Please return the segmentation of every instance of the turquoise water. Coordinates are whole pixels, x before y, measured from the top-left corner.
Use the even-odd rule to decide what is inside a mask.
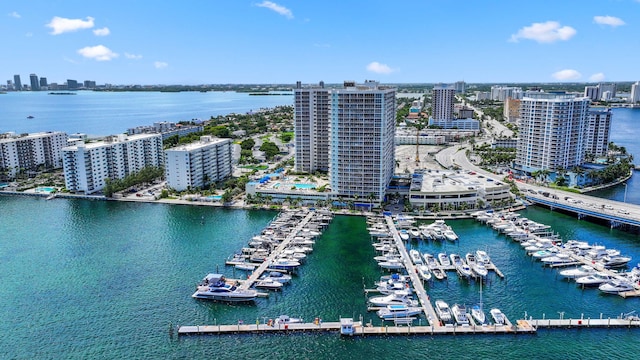
[[[222,198],[222,196],[218,195],[211,195],[213,196],[208,196],[206,197],[214,200],[221,200]]]
[[[382,274],[373,260],[374,252],[362,217],[338,216],[317,242],[315,249],[292,282],[284,291],[248,306],[218,304],[191,298],[196,283],[208,272],[220,271],[233,278],[245,274],[223,266],[225,258],[241,248],[275,216],[276,212],[233,210],[210,207],[89,201],[0,196],[0,210],[13,216],[0,216],[0,271],[3,275],[3,285],[0,289],[0,315],[6,330],[0,341],[0,350],[9,358],[109,359],[114,358],[190,358],[197,356],[225,359],[275,357],[287,359],[356,358],[382,359],[395,357],[399,348],[404,356],[423,358],[428,352],[447,358],[493,358],[497,357],[558,359],[573,358],[608,358],[609,350],[621,354],[636,354],[640,349],[637,330],[589,330],[541,331],[536,335],[515,336],[383,337],[343,339],[336,334],[251,335],[169,337],[169,326],[262,321],[283,314],[311,320],[317,316],[329,321],[345,316],[360,317],[379,326],[380,320],[367,312],[362,288],[369,287]],[[511,320],[523,317],[525,311],[533,317],[558,316],[559,310],[571,318],[612,316],[640,309],[640,299],[625,299],[602,295],[596,290],[584,290],[559,279],[555,270],[545,269],[525,255],[521,247],[486,227],[471,220],[449,221],[460,237],[459,244],[409,243],[423,251],[464,253],[478,249],[486,249],[507,278],[503,280],[493,277],[483,289],[484,308],[500,307]],[[573,238],[606,244],[640,260],[640,243],[637,236],[582,221],[544,209],[530,207],[522,216],[547,223],[567,239]],[[454,275],[446,282],[434,282],[427,287],[431,298],[470,305],[479,301],[479,284],[459,282]]]
[[[52,187],[37,187],[35,190],[35,192],[40,193],[50,193],[56,191],[56,189]]]
[[[296,189],[312,189],[316,188],[316,185],[314,184],[296,183],[295,186]]]

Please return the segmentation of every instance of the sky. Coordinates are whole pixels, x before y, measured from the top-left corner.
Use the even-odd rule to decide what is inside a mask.
[[[442,0],[278,0],[274,1],[228,0],[153,1],[1,0],[0,5],[0,30],[3,48],[0,58],[0,81],[12,80],[14,74],[20,74],[24,85],[32,72],[58,84],[70,79],[122,85],[187,84],[292,84],[299,80],[305,83],[377,80],[383,83],[424,83],[465,81],[471,83],[640,81],[640,0],[472,0],[464,1]]]

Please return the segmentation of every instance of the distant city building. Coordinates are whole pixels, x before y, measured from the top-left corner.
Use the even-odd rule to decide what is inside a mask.
[[[21,91],[23,90],[23,86],[21,82],[21,78],[20,75],[14,75],[14,79],[15,89],[17,91]]]
[[[454,86],[456,93],[465,93],[466,91],[466,83],[463,81],[458,81],[454,83]]]
[[[106,179],[122,179],[128,175],[138,172],[147,166],[164,167],[164,156],[162,140],[160,134],[147,134],[128,136],[122,134],[108,137],[103,141],[88,143],[82,142],[62,149],[64,172],[66,187],[69,191],[91,194],[101,191],[106,184]]]
[[[47,78],[45,77],[41,77],[39,80],[40,89],[42,90],[46,90],[48,89]]]
[[[95,89],[96,87],[96,83],[95,81],[85,80],[83,84],[85,89]]]
[[[39,79],[37,75],[35,74],[30,74],[30,81],[31,91],[39,91],[40,89]]]
[[[608,151],[608,147],[610,140],[610,133],[612,113],[611,108],[591,108],[588,112],[588,122],[585,131],[585,153],[597,156],[606,156]]]
[[[612,95],[611,91],[606,91],[602,92],[600,100],[603,101],[607,102],[612,100]]]
[[[428,129],[424,129],[420,132],[419,136],[416,136],[417,129],[405,129],[403,130],[397,130],[394,137],[396,145],[415,145],[417,141],[421,145],[441,145],[445,144],[447,140],[445,136],[440,134],[432,134]]]
[[[470,119],[474,117],[474,110],[471,108],[461,105],[455,105],[454,108],[454,114],[456,118],[461,119]]]
[[[489,100],[491,99],[491,93],[489,92],[475,91],[475,95],[476,101]]]
[[[508,148],[517,149],[518,142],[518,138],[507,138],[503,139],[494,139],[491,144],[491,148],[493,149],[498,148]]]
[[[202,188],[210,185],[227,178],[232,175],[232,143],[230,139],[219,139],[208,136],[202,136],[198,142],[183,145],[165,150],[165,177],[167,182],[167,186],[178,191],[182,191],[191,188]]]
[[[437,121],[444,120],[450,120],[454,118],[453,114],[455,94],[455,89],[453,86],[444,84],[436,84],[433,89],[432,94],[432,118]]]
[[[640,102],[640,81],[635,82],[637,83],[632,84],[631,89],[630,97],[629,100],[630,102],[635,104]]]
[[[67,90],[77,90],[78,88],[78,82],[75,80],[68,79],[67,82]]]
[[[512,87],[497,85],[491,86],[491,99],[505,102],[507,98],[521,99],[523,95],[522,89],[519,87]]]
[[[519,113],[521,100],[509,97],[505,100],[503,116],[508,122],[515,123],[520,116]]]
[[[475,119],[463,119],[441,120],[436,120],[431,118],[428,122],[429,126],[435,126],[441,129],[453,129],[466,130],[475,132],[479,132],[480,128],[480,122]]]
[[[144,134],[156,134],[158,133],[162,135],[162,140],[165,140],[170,137],[177,135],[180,137],[188,135],[192,133],[203,132],[205,128],[201,125],[185,125],[172,122],[156,122],[151,126],[140,126],[127,129],[127,135]]]
[[[57,169],[62,167],[62,158],[61,149],[67,145],[67,134],[62,132],[43,132],[24,135],[18,135],[14,133],[9,133],[0,135],[0,171],[5,172],[11,179],[21,170],[25,170],[36,171],[41,166],[47,169]]]
[[[588,119],[588,113],[590,100],[585,97],[577,97],[571,94],[557,93],[527,92],[521,101],[520,112],[519,139],[515,163],[515,168],[524,172],[529,173],[539,170],[546,170],[555,171],[559,169],[568,169],[582,164],[585,153],[585,147],[584,134]]]
[[[600,83],[601,84],[598,84],[600,98],[604,92],[609,91],[611,95],[610,94],[611,98],[616,98],[617,86],[615,83],[608,84]]]
[[[616,97],[617,86],[615,83],[607,84],[601,83],[595,86],[586,86],[585,89],[584,96],[587,97],[593,101],[598,101],[603,100],[603,101],[608,101]],[[604,100],[603,97],[608,90],[609,94],[605,96],[609,100]]]
[[[11,80],[7,80],[7,85],[6,85],[8,90],[15,90],[13,83]]]
[[[380,85],[375,81],[367,81],[363,84],[357,84],[352,81],[345,81],[342,88],[325,89],[322,81],[318,87],[303,87],[299,81],[294,90],[295,120],[296,171],[311,172],[328,168],[332,193],[340,197],[366,199],[373,195],[373,201],[379,202],[383,200],[387,186],[392,178],[395,167],[395,149],[394,140],[396,107],[395,88]]]
[[[584,95],[584,97],[588,97],[590,100],[595,101],[599,100],[600,96],[599,95],[599,90],[598,86],[585,86]]]

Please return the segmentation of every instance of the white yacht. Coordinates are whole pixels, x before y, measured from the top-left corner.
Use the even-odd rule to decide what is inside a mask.
[[[435,258],[432,254],[426,252],[422,254],[424,260],[424,264],[431,270],[435,268],[436,268],[440,267]]]
[[[377,263],[379,266],[385,269],[392,270],[397,270],[404,269],[405,267],[401,259],[390,259],[385,261]]]
[[[457,272],[460,277],[464,278],[468,278],[472,276],[472,271],[468,264],[466,264],[462,258],[457,254],[453,253],[454,254],[450,254],[450,257],[451,261],[455,267]]]
[[[412,249],[410,250],[409,251],[409,255],[412,261],[415,265],[421,265],[423,264],[422,257],[419,252],[418,250]]]
[[[542,263],[545,265],[553,265],[566,264],[574,262],[574,261],[569,254],[563,253],[557,253],[557,254],[547,257],[541,259]]]
[[[438,254],[438,261],[439,261],[441,266],[446,267],[447,267],[451,266],[451,262],[447,254],[443,252]]]
[[[488,275],[488,271],[485,266],[484,262],[480,262],[476,259],[475,255],[471,253],[467,253],[465,257],[466,257],[467,263],[475,275],[476,276],[484,279]]]
[[[447,229],[443,231],[443,236],[449,241],[454,242],[458,240],[459,238],[455,232],[450,228]]]
[[[489,256],[486,251],[481,250],[477,250],[475,253],[476,255],[476,259],[477,261],[485,264],[486,265],[490,264],[491,261]]]
[[[594,287],[604,283],[611,280],[611,276],[605,273],[601,272],[596,272],[593,274],[581,277],[576,279],[576,283],[584,287]]]
[[[631,257],[619,255],[606,255],[602,257],[600,261],[601,261],[605,268],[617,268],[626,266],[632,259]]]
[[[415,227],[411,227],[408,232],[410,236],[411,239],[420,239],[421,237],[421,231],[419,228]]]
[[[622,292],[630,291],[635,290],[634,284],[630,281],[626,279],[620,278],[616,278],[608,282],[604,283],[599,286],[599,290],[604,293],[611,294],[618,294]]]
[[[450,308],[448,304],[445,302],[441,300],[436,300],[435,303],[435,310],[442,323],[450,323],[452,320],[452,313]]]
[[[399,235],[402,241],[408,241],[410,238],[409,232],[405,229],[401,229],[400,231],[399,229]]]
[[[270,264],[269,268],[274,269],[279,269],[289,271],[294,270],[301,265],[299,261],[297,260],[285,258],[278,258],[280,259],[276,259]]]
[[[275,325],[282,324],[301,323],[303,323],[304,322],[302,318],[292,318],[287,315],[280,315],[279,317],[275,319]]]
[[[502,312],[498,309],[497,308],[493,308],[489,311],[496,325],[506,325],[506,318]]]
[[[280,282],[280,283],[285,284],[289,283],[292,278],[290,275],[281,273],[281,272],[272,271],[267,274],[264,275],[260,278],[263,280],[268,280],[268,279]]]
[[[267,278],[258,280],[254,283],[254,287],[257,288],[272,290],[279,290],[283,287],[283,283],[277,281],[270,278]]]
[[[583,265],[581,266],[576,268],[563,270],[559,272],[560,275],[568,279],[576,279],[585,276],[591,275],[595,273],[596,271],[594,268],[588,265]]]
[[[430,269],[430,270],[434,277],[439,280],[443,280],[443,279],[447,278],[446,272],[440,268],[438,267],[434,267],[436,268]]]
[[[423,310],[419,307],[404,305],[387,305],[386,308],[378,310],[377,314],[380,318],[385,319],[393,320],[395,318],[403,318],[415,316],[421,314]]]
[[[418,302],[410,297],[410,293],[406,290],[402,290],[388,295],[369,298],[368,301],[371,306],[380,307],[385,307],[389,305],[404,305],[417,306]]]
[[[196,291],[192,296],[193,298],[213,300],[229,302],[249,302],[254,301],[258,293],[254,290],[240,290],[234,285],[226,283],[226,280],[222,274],[208,274],[197,287]]]
[[[429,281],[431,278],[431,273],[428,266],[423,264],[422,265],[418,265],[417,268],[418,274],[422,280],[427,281]]]
[[[455,320],[458,325],[467,326],[469,325],[469,320],[467,314],[466,309],[463,305],[455,304],[451,307],[451,308],[453,316]]]

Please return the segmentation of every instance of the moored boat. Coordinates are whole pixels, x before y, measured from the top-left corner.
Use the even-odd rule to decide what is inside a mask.
[[[436,313],[440,319],[442,323],[450,323],[453,319],[451,310],[448,304],[445,302],[441,300],[436,300],[435,303],[435,309]]]
[[[381,309],[377,311],[377,314],[380,318],[385,319],[393,320],[395,318],[401,318],[410,317],[418,315],[422,312],[422,308],[413,306],[403,305],[389,305],[385,308]]]
[[[431,278],[431,273],[427,265],[421,264],[423,265],[418,265],[417,268],[418,274],[422,280],[427,281],[429,281]]]
[[[467,314],[466,309],[463,305],[455,304],[451,307],[451,309],[452,313],[455,320],[458,325],[467,326],[469,325],[469,320]]]
[[[422,265],[423,263],[422,258],[418,250],[412,249],[410,250],[409,251],[409,255],[412,261],[415,265]]]
[[[236,287],[235,285],[227,283],[225,277],[221,274],[208,274],[197,287],[196,292],[191,296],[194,298],[230,302],[249,302],[254,301],[258,294],[257,291],[251,289],[247,290],[242,290]]]
[[[499,308],[492,308],[490,311],[491,317],[492,315],[493,320],[496,325],[505,325],[506,323],[506,318]]]

